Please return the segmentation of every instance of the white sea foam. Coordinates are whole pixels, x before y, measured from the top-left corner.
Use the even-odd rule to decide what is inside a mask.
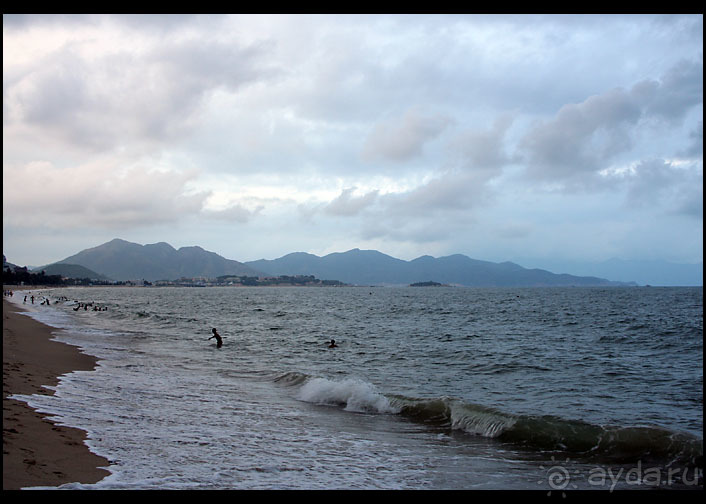
[[[312,378],[302,386],[298,394],[298,398],[303,401],[319,404],[334,405],[343,405],[345,410],[354,412],[387,413],[394,414],[400,411],[391,405],[389,400],[371,384],[358,379],[347,379],[340,381],[335,381],[323,378]]]

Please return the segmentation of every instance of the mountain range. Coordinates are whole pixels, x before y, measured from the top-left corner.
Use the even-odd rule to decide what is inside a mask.
[[[260,260],[245,263],[258,270],[269,272],[274,275],[312,274],[319,278],[340,280],[345,283],[361,285],[404,285],[420,282],[431,281],[446,284],[475,287],[486,286],[508,287],[529,286],[577,286],[600,285],[634,285],[634,283],[615,282],[595,277],[582,277],[565,274],[556,274],[540,269],[528,269],[511,262],[496,263],[473,259],[460,254],[437,258],[426,255],[410,261],[395,258],[374,250],[361,250],[357,248],[346,252],[329,254],[323,257],[300,252],[287,255],[275,260]]]
[[[119,239],[115,239],[96,247],[87,249],[41,269],[63,265],[78,265],[104,276],[119,281],[144,279],[150,281],[198,277],[214,278],[225,275],[250,276],[312,275],[323,280],[335,280],[354,285],[403,285],[429,281],[462,286],[600,286],[635,285],[635,282],[615,282],[592,276],[579,276],[552,273],[542,269],[528,269],[511,262],[496,263],[472,259],[460,254],[437,258],[426,255],[410,261],[398,259],[374,250],[353,249],[346,252],[329,254],[323,257],[301,252],[292,253],[275,260],[257,260],[243,263],[225,258],[196,246],[176,249],[164,242],[142,245]]]
[[[115,239],[96,247],[87,249],[39,270],[58,265],[79,265],[111,279],[121,281],[141,279],[150,281],[198,277],[216,277],[224,275],[255,276],[262,274],[237,261],[226,259],[216,253],[207,251],[198,246],[175,248],[164,242],[142,245],[119,239]]]

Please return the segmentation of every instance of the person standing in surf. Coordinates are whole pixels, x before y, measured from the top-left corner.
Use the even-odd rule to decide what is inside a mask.
[[[217,342],[217,348],[221,348],[222,346],[222,339],[220,335],[218,333],[215,327],[212,330],[213,336],[211,336],[208,340],[215,338]]]

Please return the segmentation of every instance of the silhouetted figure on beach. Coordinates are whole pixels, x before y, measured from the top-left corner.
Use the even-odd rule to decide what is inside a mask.
[[[337,346],[334,339],[331,339],[330,343],[328,347],[329,348],[336,348]]]
[[[214,329],[213,327],[212,332],[213,332],[213,336],[210,337],[209,340],[215,338],[217,342],[217,348],[221,348],[222,344],[222,339],[220,335],[218,333],[215,327]]]

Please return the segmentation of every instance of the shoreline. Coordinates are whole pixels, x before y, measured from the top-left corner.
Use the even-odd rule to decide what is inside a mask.
[[[53,340],[52,333],[55,329],[22,314],[22,307],[3,298],[3,490],[16,490],[29,487],[55,487],[68,483],[96,483],[111,473],[105,467],[110,465],[108,459],[92,453],[84,442],[87,438],[86,432],[80,429],[58,425],[33,409],[25,402],[8,397],[14,394],[28,395],[39,394],[53,395],[54,391],[45,387],[58,385],[60,376],[74,371],[95,369],[98,360],[94,357],[83,353],[76,347]],[[15,296],[23,291],[17,288]]]

